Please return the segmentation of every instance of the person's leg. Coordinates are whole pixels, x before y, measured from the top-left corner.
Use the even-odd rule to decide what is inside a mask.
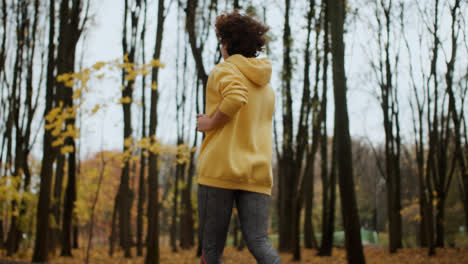
[[[217,264],[221,263],[221,259],[224,248],[231,216],[234,198],[234,191],[230,190],[206,186],[202,185],[198,185],[198,201],[199,225],[202,241],[202,251],[201,264]]]
[[[260,264],[275,264],[282,263],[279,254],[269,241],[267,232],[268,230],[268,222],[270,202],[270,196],[263,194],[252,192],[242,191],[238,191],[235,198],[241,224],[242,232],[249,250]]]

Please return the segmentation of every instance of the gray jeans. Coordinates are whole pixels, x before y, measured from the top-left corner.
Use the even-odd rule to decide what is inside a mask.
[[[217,264],[221,263],[221,259],[225,244],[232,212],[234,200],[236,204],[242,232],[248,248],[259,264],[275,264],[282,263],[280,258],[277,252],[270,242],[267,235],[270,200],[270,196],[264,194],[239,190],[233,190],[211,187],[203,185],[198,185],[198,206],[200,230],[202,239],[202,251],[201,264]]]

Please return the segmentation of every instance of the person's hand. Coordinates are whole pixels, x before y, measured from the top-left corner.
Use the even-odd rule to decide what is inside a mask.
[[[213,125],[212,118],[211,118],[207,115],[201,114],[197,114],[197,130],[201,132],[206,132],[213,129]]]

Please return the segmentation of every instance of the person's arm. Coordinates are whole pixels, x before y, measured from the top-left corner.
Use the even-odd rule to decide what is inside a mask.
[[[218,128],[230,121],[233,117],[248,100],[248,88],[243,84],[240,76],[239,76],[225,66],[218,69],[215,73],[215,78],[216,88],[223,98],[216,112],[212,117],[202,114],[197,114],[197,129],[202,132],[204,132]]]
[[[221,127],[228,122],[231,118],[227,115],[222,112],[221,112],[219,108],[212,118],[207,115],[203,114],[197,114],[197,127],[198,131],[203,132],[205,132]]]

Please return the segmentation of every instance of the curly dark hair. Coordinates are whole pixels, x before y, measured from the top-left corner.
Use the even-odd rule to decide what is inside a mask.
[[[218,16],[215,23],[216,34],[221,44],[227,44],[227,50],[229,55],[240,54],[246,57],[257,57],[259,52],[263,51],[264,46],[267,41],[266,33],[269,31],[269,27],[258,21],[248,15],[243,15],[236,10],[230,13],[225,13]]]

